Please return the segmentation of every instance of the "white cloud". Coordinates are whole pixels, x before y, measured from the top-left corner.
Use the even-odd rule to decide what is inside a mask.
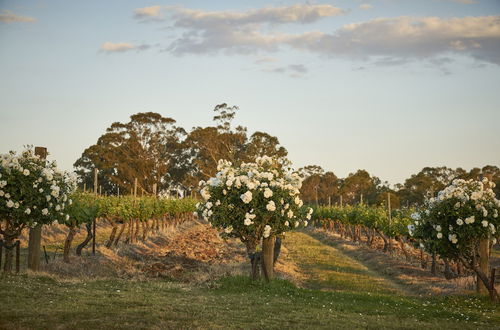
[[[416,18],[412,17],[380,18],[365,22],[346,25],[332,34],[323,34],[313,43],[301,44],[299,41],[295,47],[299,47],[330,56],[340,56],[352,58],[365,59],[385,57],[401,60],[425,59],[447,54],[458,54],[493,63],[500,64],[500,16],[484,16],[482,17],[470,17],[443,19],[436,17],[428,17]]]
[[[297,14],[295,9],[285,16],[283,8],[270,14],[268,10],[255,10],[243,13],[227,12],[208,12],[178,8],[173,13],[174,26],[185,32],[171,43],[167,50],[178,55],[190,53],[199,54],[223,52],[227,54],[259,54],[289,48],[315,53],[327,56],[361,60],[372,60],[381,63],[402,63],[407,61],[429,59],[456,54],[467,56],[482,61],[500,64],[500,16],[487,16],[452,18],[426,17],[411,17],[379,18],[359,23],[348,24],[330,33],[311,31],[295,34],[281,33],[272,28],[269,33],[261,28],[265,21],[271,24],[287,21],[303,22],[311,20],[310,16]],[[329,14],[337,13],[333,9]],[[314,11],[311,7],[308,12]]]
[[[6,23],[6,24],[18,22],[35,22],[36,20],[35,18],[26,16],[22,16],[14,14],[12,11],[8,10],[4,10],[0,11],[0,22]]]
[[[146,44],[136,45],[138,46],[128,43],[120,43],[106,42],[102,44],[100,49],[102,52],[113,53],[125,52],[133,50],[141,51],[149,49],[151,46]]]
[[[374,7],[370,4],[361,4],[359,7],[360,9],[365,10],[369,10],[373,8]]]
[[[294,5],[285,7],[269,7],[258,9],[249,10],[244,12],[236,11],[209,11],[197,10],[180,7],[167,7],[173,14],[175,25],[179,27],[198,28],[210,28],[216,26],[235,26],[264,23],[269,24],[301,23],[304,24],[311,23],[323,18],[335,16],[344,13],[342,9],[328,5]]]
[[[270,51],[277,51],[279,46],[295,36],[280,33],[264,34],[261,31],[263,27],[273,26],[281,24],[305,24],[314,22],[326,17],[335,16],[344,13],[342,9],[327,5],[295,5],[286,7],[270,7],[242,12],[232,11],[210,11],[196,10],[179,7],[169,7],[175,27],[185,30],[185,32],[171,44],[168,50],[179,55],[189,53],[215,53],[221,50],[228,53],[238,53],[245,54],[258,52],[259,50]]]
[[[156,6],[152,6],[134,9],[134,18],[144,21],[151,20],[163,20],[163,15],[162,17],[161,11],[162,7],[158,5]]]
[[[304,77],[304,75],[308,73],[308,69],[305,65],[301,64],[289,64],[291,65],[277,67],[265,68],[260,71],[262,71],[270,73],[287,74],[291,77],[295,78],[299,78]]]
[[[440,1],[445,1],[458,3],[465,4],[476,4],[479,2],[475,0],[442,0]]]

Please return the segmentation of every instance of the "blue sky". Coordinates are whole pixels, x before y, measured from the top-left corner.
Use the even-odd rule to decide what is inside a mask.
[[[84,149],[94,143],[113,121],[126,121],[133,113],[151,111],[173,118],[186,129],[211,124],[213,106],[223,102],[241,107],[236,122],[254,131],[264,131],[277,136],[287,149],[295,167],[316,163],[342,177],[360,168],[392,183],[400,182],[425,166],[475,167],[488,164],[500,166],[500,0],[437,0],[421,1],[399,0],[360,1],[149,1],[28,1],[0,0],[0,152],[19,150],[26,144],[46,146],[62,168],[69,169]]]

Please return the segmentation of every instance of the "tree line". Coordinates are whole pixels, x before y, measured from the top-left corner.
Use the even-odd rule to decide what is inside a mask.
[[[426,167],[416,174],[411,175],[404,183],[395,185],[392,189],[387,182],[382,182],[378,177],[371,175],[365,170],[361,169],[349,174],[346,178],[339,178],[332,172],[325,172],[320,166],[310,165],[299,169],[304,179],[301,191],[301,195],[305,203],[320,205],[358,204],[362,202],[369,205],[378,205],[382,203],[387,203],[387,194],[390,194],[391,208],[396,208],[410,206],[421,205],[426,198],[434,197],[455,179],[474,179],[478,180],[486,176],[496,184],[494,191],[498,197],[500,194],[500,169],[496,166],[488,165],[481,168],[474,168],[469,171],[459,168],[454,169],[446,167]]]
[[[288,152],[280,143],[277,137],[258,131],[249,136],[246,127],[241,126],[233,127],[232,123],[239,108],[223,103],[214,107],[213,126],[195,127],[189,132],[176,125],[176,120],[151,112],[133,114],[127,123],[114,122],[95,144],[85,149],[81,156],[74,164],[75,170],[81,179],[80,188],[92,186],[94,169],[98,169],[98,181],[102,188],[102,193],[111,195],[132,193],[137,178],[140,193],[153,193],[153,184],[157,184],[158,191],[181,191],[188,195],[197,191],[199,181],[208,179],[216,174],[218,159],[226,159],[235,164],[253,161],[258,157],[265,155],[286,158]]]
[[[176,124],[174,119],[152,112],[139,113],[132,115],[127,123],[114,122],[95,144],[85,149],[81,156],[74,164],[77,173],[81,179],[80,187],[91,187],[94,179],[93,174],[95,168],[99,169],[98,178],[103,194],[114,195],[119,194],[131,194],[136,178],[140,192],[148,194],[153,192],[153,184],[157,185],[158,191],[181,191],[186,195],[197,194],[199,181],[208,179],[216,174],[218,159],[226,159],[237,165],[246,162],[254,161],[256,157],[267,155],[286,159],[288,153],[285,147],[281,145],[278,138],[267,133],[258,131],[249,135],[247,127],[239,126],[233,127],[233,121],[240,108],[223,103],[214,107],[213,125],[205,127],[194,127],[189,132]],[[298,170],[304,180],[300,195],[305,203],[320,205],[356,204],[362,202],[371,205],[376,205],[386,202],[388,192],[391,197],[392,208],[421,204],[425,198],[432,196],[449,184],[454,178],[477,179],[487,174],[497,185],[495,194],[500,195],[500,168],[491,165],[467,171],[461,168],[435,167],[425,167],[418,173],[391,188],[388,183],[362,169],[341,178],[317,165],[309,165]]]

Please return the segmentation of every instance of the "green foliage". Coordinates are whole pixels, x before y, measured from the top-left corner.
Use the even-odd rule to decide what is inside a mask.
[[[69,218],[64,220],[63,223],[69,226],[79,226],[79,225],[92,222],[99,214],[101,205],[101,200],[97,198],[92,194],[80,192],[76,192],[71,195],[72,203],[68,206],[67,211],[69,215]]]
[[[103,218],[124,221],[135,219],[142,221],[146,221],[155,218],[160,218],[164,216],[170,216],[175,217],[185,213],[191,213],[195,211],[196,200],[187,198],[185,199],[158,199],[150,196],[135,198],[131,196],[124,196],[120,197],[114,196],[98,196],[89,193],[77,192],[71,196],[73,202],[68,209],[69,219],[62,222],[71,226],[92,222],[95,218]]]
[[[321,206],[314,208],[313,219],[317,224],[321,224],[325,220],[334,220],[346,225],[361,225],[365,227],[383,232],[387,236],[394,237],[399,236],[408,237],[408,231],[407,227],[411,222],[410,214],[414,211],[411,209],[399,209],[391,211],[391,218],[389,218],[388,213],[384,207],[380,206],[369,206],[365,204],[357,204],[359,205],[341,207],[335,206],[331,207]]]

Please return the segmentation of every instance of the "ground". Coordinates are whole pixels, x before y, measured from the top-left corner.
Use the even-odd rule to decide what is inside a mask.
[[[370,255],[360,247],[318,230],[288,233],[284,241],[283,254],[277,267],[277,279],[270,283],[252,282],[248,277],[249,270],[242,246],[235,241],[224,242],[207,224],[190,223],[151,238],[146,243],[110,250],[99,245],[97,256],[74,257],[69,267],[56,259],[44,266],[43,272],[35,274],[23,271],[21,275],[3,275],[0,280],[0,328],[11,329],[42,328],[80,329],[99,328],[161,329],[170,328],[309,328],[352,329],[356,328],[441,329],[485,329],[500,328],[500,309],[489,302],[487,298],[461,289],[454,291],[443,285],[441,291],[435,289],[425,290],[425,283],[435,278],[428,286],[440,289],[442,280],[428,274],[411,276],[409,270],[384,271],[382,253]],[[391,268],[398,268],[396,264],[391,264]]]

